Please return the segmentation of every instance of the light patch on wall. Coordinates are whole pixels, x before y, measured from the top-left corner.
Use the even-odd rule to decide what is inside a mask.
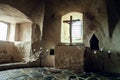
[[[0,40],[4,40],[5,41],[7,37],[7,31],[8,25],[6,23],[0,22]]]
[[[10,25],[9,32],[9,39],[7,40],[14,42],[15,40],[15,30],[16,24],[15,23],[11,23]]]

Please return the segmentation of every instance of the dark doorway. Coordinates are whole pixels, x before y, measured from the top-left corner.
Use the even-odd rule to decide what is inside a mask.
[[[99,50],[99,41],[97,37],[96,38],[95,34],[93,34],[90,40],[90,46],[91,50]]]

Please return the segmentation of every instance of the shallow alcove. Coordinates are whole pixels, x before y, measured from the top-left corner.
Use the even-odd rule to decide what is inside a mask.
[[[16,41],[21,41],[23,40],[17,38],[21,36],[17,34],[19,34],[19,32],[23,32],[21,29],[21,27],[22,29],[24,25],[24,32],[25,34],[25,32],[28,33],[28,31],[26,31],[25,30],[29,29],[29,25],[31,28],[31,25],[32,21],[23,13],[15,8],[12,7],[8,5],[2,4],[0,4],[0,22],[3,22],[7,24],[8,25],[7,34],[7,39],[5,40],[9,41],[13,41],[11,42]],[[26,29],[25,28],[26,26],[28,28]],[[17,28],[19,27],[20,29]],[[29,33],[30,32],[32,31],[29,31]]]
[[[0,63],[10,63],[19,62],[26,61],[26,58],[29,58],[30,54],[31,44],[31,36],[32,28],[31,30],[32,21],[23,13],[15,8],[12,7],[8,5],[2,4],[0,4],[0,21],[2,24],[6,24],[7,27],[5,28],[8,28],[4,30],[7,30],[2,32],[6,32],[6,35],[4,35],[0,36],[2,38],[2,36],[5,36],[5,39],[2,39],[0,41]],[[0,25],[0,29],[3,30],[2,27],[5,27],[2,25]]]

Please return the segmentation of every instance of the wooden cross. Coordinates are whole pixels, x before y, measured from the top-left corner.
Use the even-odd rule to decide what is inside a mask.
[[[70,45],[72,45],[72,24],[77,21],[81,21],[79,19],[73,20],[72,21],[72,16],[70,16],[70,20],[65,20],[62,22],[67,23],[68,23],[70,28],[69,27],[70,39]]]

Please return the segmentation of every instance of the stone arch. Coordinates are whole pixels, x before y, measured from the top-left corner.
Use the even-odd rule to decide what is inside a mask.
[[[15,8],[10,6],[11,5],[1,4],[0,5],[0,21],[3,21],[11,23],[15,23],[28,22],[32,22],[28,16],[27,16],[19,10]]]
[[[27,61],[25,62],[29,61],[30,57],[31,45],[31,37],[32,39],[31,35],[32,31],[31,25],[32,27],[32,20],[27,16],[19,10],[9,5],[5,4],[0,4],[0,22],[4,22],[9,24],[9,29],[8,27],[7,32],[8,30],[7,35],[8,33],[7,37],[8,39],[4,42],[7,43],[11,43],[13,44],[13,48],[12,46],[11,49],[13,52],[11,52],[9,51],[10,54],[14,57],[16,58],[13,60],[17,60],[17,57],[21,59],[17,62],[22,61]],[[12,42],[7,42],[7,41],[11,41]],[[7,47],[6,50],[9,50]],[[14,42],[18,41],[17,42],[17,43]]]

